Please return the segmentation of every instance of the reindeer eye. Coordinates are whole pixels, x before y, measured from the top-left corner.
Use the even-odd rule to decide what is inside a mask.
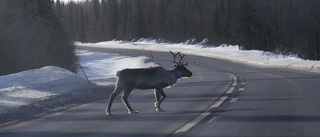
[[[179,69],[183,69],[184,66],[183,65],[179,65]]]

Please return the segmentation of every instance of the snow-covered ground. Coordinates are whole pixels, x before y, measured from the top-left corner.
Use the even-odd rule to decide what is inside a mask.
[[[156,51],[181,51],[186,54],[190,54],[209,57],[217,58],[246,64],[260,67],[292,69],[296,70],[307,71],[320,73],[320,61],[314,61],[304,60],[299,58],[295,55],[291,55],[287,56],[274,54],[275,53],[261,51],[257,50],[239,50],[238,46],[225,45],[217,46],[218,47],[202,45],[202,44],[189,45],[185,43],[158,43],[154,40],[143,39],[136,42],[116,41],[111,41],[95,43],[76,43],[77,45],[82,46],[102,47],[111,48],[136,49]]]
[[[136,42],[116,41],[111,41],[95,43],[75,43],[79,46],[85,46],[100,47],[111,48],[134,49],[146,50],[155,51],[181,51],[186,54],[190,54],[209,57],[217,58],[246,64],[260,67],[277,68],[291,69],[305,71],[315,72],[320,73],[320,61],[313,61],[303,60],[299,58],[295,55],[291,55],[287,56],[274,54],[274,53],[255,50],[239,50],[239,46],[223,45],[215,47],[201,44],[189,45],[185,43],[159,43],[155,40],[145,39],[141,39]]]
[[[111,53],[107,53],[93,52],[82,50],[78,50],[77,53],[81,67],[83,68],[83,72],[80,68],[77,72],[78,76],[85,77],[84,73],[85,74],[86,74],[89,80],[94,83],[100,85],[105,85],[114,84],[115,79],[115,75],[117,71],[127,68],[143,68],[154,67],[155,65],[150,58],[143,56],[136,57],[122,56],[118,54]]]
[[[135,57],[122,56],[118,54],[93,52],[89,51],[78,50],[77,54],[79,58],[79,62],[91,82],[88,82],[84,76],[83,72],[80,68],[76,74],[62,68],[51,66],[41,68],[8,75],[0,76],[0,123],[50,110],[62,106],[85,100],[89,98],[93,99],[101,97],[101,95],[105,95],[112,91],[112,87],[105,87],[114,84],[116,71],[126,68],[132,68],[151,67],[155,66],[151,59],[143,56]],[[216,47],[205,46],[200,44],[190,45],[183,43],[176,44],[162,43],[158,43],[155,41],[147,41],[141,40],[137,42],[111,41],[95,43],[75,43],[79,46],[103,47],[110,48],[136,49],[156,51],[181,51],[186,54],[190,54],[218,58],[243,63],[260,67],[267,67],[293,69],[320,73],[320,61],[309,61],[300,59],[295,56],[286,56],[278,55],[268,52],[253,50],[247,51],[239,50],[238,46],[233,46],[223,45]],[[99,85],[105,86],[104,92],[94,90]]]
[[[116,71],[126,68],[132,68],[151,67],[155,65],[149,58],[141,56],[142,57],[134,57],[122,56],[117,54],[82,51],[78,50],[77,53],[81,66],[88,77],[89,81],[85,78],[83,71],[79,68],[76,74],[62,68],[51,66],[47,66],[42,68],[20,72],[18,73],[8,75],[0,76],[0,124],[12,120],[22,118],[43,112],[53,110],[59,107],[79,102],[88,101],[106,97],[113,89],[112,85],[114,84]]]

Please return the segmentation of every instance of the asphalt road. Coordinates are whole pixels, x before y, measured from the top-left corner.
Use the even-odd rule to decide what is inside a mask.
[[[1,127],[0,132],[0,137],[16,137],[20,136],[27,137],[57,137],[83,136],[98,137],[104,136],[117,137],[155,137],[159,136],[208,137],[230,137],[234,136],[241,137],[251,136],[258,137],[274,136],[279,137],[301,137],[320,136],[320,103],[319,99],[320,95],[320,74],[277,69],[264,69],[216,59],[196,56],[186,55],[186,57],[190,62],[188,68],[195,74],[190,78],[186,79],[182,79],[174,86],[165,90],[167,96],[166,100],[162,103],[162,108],[166,109],[166,112],[156,112],[153,105],[154,99],[152,90],[139,90],[133,91],[129,97],[129,101],[134,109],[139,111],[139,114],[129,115],[122,102],[119,95],[115,100],[112,110],[115,115],[111,116],[105,115],[104,110],[107,104],[107,99],[80,105],[63,110],[40,116],[32,119]],[[146,51],[104,49],[90,48],[90,50],[96,50],[102,52],[113,52],[133,56],[151,56],[150,52]],[[167,67],[173,66],[171,54],[160,52],[151,52],[153,57],[162,64]]]

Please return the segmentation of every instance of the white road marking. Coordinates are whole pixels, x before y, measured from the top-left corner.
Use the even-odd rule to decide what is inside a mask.
[[[238,84],[237,83],[236,81],[234,82],[233,82],[231,86],[234,87]]]
[[[190,129],[201,121],[209,115],[212,113],[208,111],[211,110],[211,109],[219,107],[228,97],[229,96],[222,96],[212,105],[204,112],[199,115],[191,121],[180,128],[174,132],[175,134],[188,131]],[[226,92],[228,94],[229,94],[233,92],[237,84],[237,77],[234,75],[230,73],[229,74],[230,76],[233,80],[233,82],[231,86]],[[206,123],[209,123],[218,121],[221,117],[222,116],[215,116]],[[205,65],[201,64],[199,65],[203,66]],[[235,102],[237,99],[234,101]]]
[[[237,83],[237,77],[235,75],[233,78],[233,82],[236,83]]]
[[[209,123],[216,122],[222,117],[220,116],[215,116],[206,123]]]
[[[211,107],[210,105],[210,108],[205,111],[207,112],[212,109],[215,108],[219,107],[228,97],[229,96],[224,96],[220,97]]]
[[[232,82],[233,82],[231,86],[234,87],[237,85],[237,77],[234,75],[230,73],[228,73],[231,78],[232,78]]]
[[[247,83],[244,82],[240,84],[244,85]]]
[[[206,112],[202,113],[194,119],[182,127],[180,128],[176,131],[173,133],[178,133],[185,132],[194,126],[210,114],[210,112]]]
[[[236,87],[230,87],[226,92],[226,94],[229,94],[233,92],[235,88]]]
[[[237,101],[239,99],[237,98],[233,98],[229,101],[233,103]]]
[[[243,91],[245,89],[243,88],[239,88],[239,91]]]
[[[223,96],[219,98],[218,101],[217,101],[208,109],[204,112],[202,113],[194,119],[185,125],[174,132],[175,133],[179,133],[188,131],[190,129],[197,124],[202,120],[208,116],[211,112],[208,111],[212,109],[212,108],[216,108],[220,106],[228,97],[229,96]]]

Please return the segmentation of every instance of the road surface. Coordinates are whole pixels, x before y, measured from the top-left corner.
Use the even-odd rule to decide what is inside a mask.
[[[0,137],[40,137],[44,136],[49,137],[68,137],[72,136],[77,137],[99,137],[103,136],[118,137],[161,137],[165,136],[198,137],[244,137],[248,136],[259,137],[273,136],[280,137],[301,137],[320,136],[320,89],[320,74],[278,69],[264,69],[240,64],[217,59],[188,55],[185,56],[190,62],[188,68],[195,74],[190,78],[186,79],[182,79],[174,86],[165,90],[167,96],[166,100],[162,103],[162,108],[166,109],[166,112],[156,112],[153,105],[154,99],[152,90],[139,90],[133,91],[129,97],[129,101],[134,109],[139,111],[139,114],[129,115],[122,102],[120,96],[116,98],[112,110],[115,116],[107,116],[104,111],[107,104],[107,98],[94,102],[80,105],[48,114],[36,117],[32,119],[0,127]],[[112,52],[132,56],[151,56],[150,52],[146,51],[88,48],[81,47],[81,49],[103,52]],[[153,58],[166,67],[173,67],[171,54],[162,52],[151,52]]]

